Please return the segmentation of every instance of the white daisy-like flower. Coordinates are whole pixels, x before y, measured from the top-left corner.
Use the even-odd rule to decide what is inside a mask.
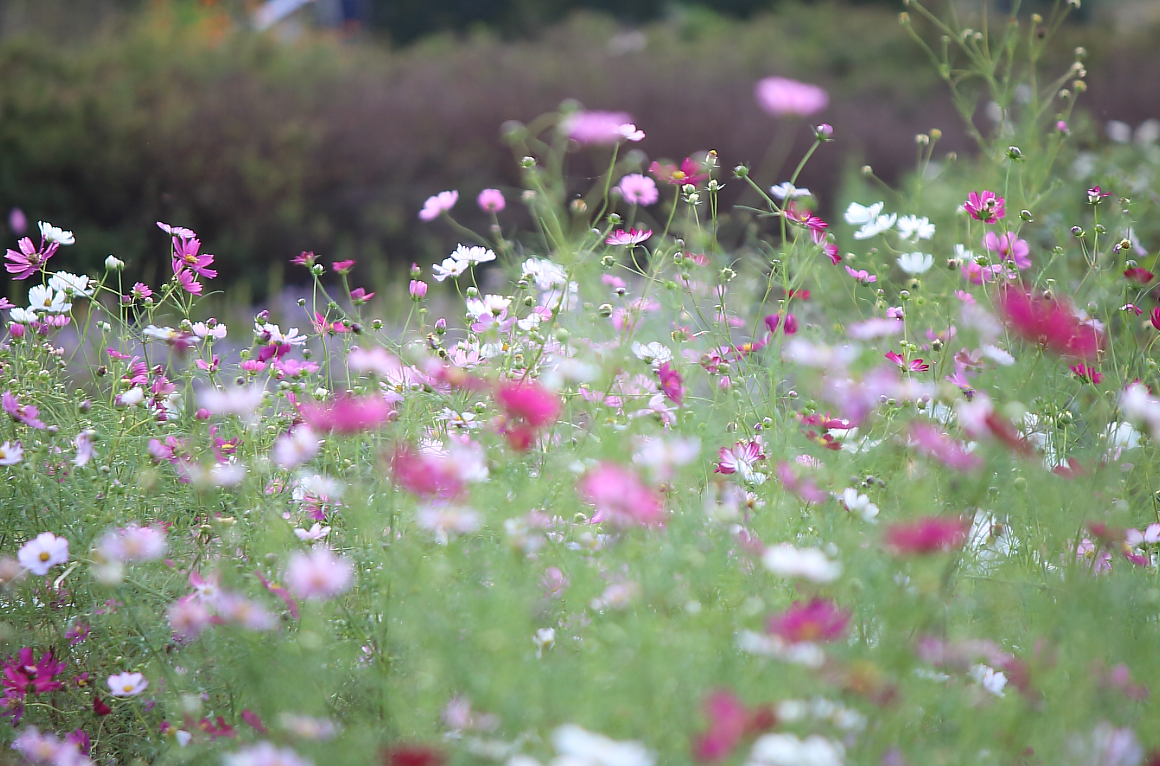
[[[852,202],[848,207],[844,215],[845,221],[851,225],[862,226],[874,222],[880,215],[884,207],[884,202],[879,202],[866,206]]]
[[[44,285],[35,285],[30,288],[28,293],[29,309],[33,311],[44,312],[52,314],[60,314],[67,313],[73,305],[67,299],[67,295],[63,292]]]
[[[788,182],[784,182],[770,187],[770,193],[776,198],[780,200],[794,199],[812,196],[812,194],[808,188],[798,188]]]
[[[534,257],[526,260],[522,266],[522,277],[534,282],[540,290],[549,290],[553,288],[561,287],[567,282],[567,274],[564,268],[547,259]]]
[[[52,289],[70,296],[80,295],[86,297],[91,297],[95,291],[89,277],[61,271],[54,274],[50,277],[48,284]]]
[[[41,221],[38,224],[42,237],[47,242],[54,242],[60,245],[70,245],[75,244],[75,239],[72,231],[66,231],[47,222]]]
[[[872,238],[892,229],[897,218],[896,214],[891,214],[887,215],[880,215],[873,221],[866,223],[854,234],[854,238],[858,240],[864,240]]]
[[[459,261],[464,261],[469,265],[473,265],[493,261],[497,258],[495,254],[492,250],[479,246],[466,246],[461,243],[451,255],[451,257]]]
[[[926,272],[932,268],[934,260],[933,255],[920,252],[912,252],[910,253],[905,253],[898,257],[897,262],[900,268],[905,272],[914,276],[920,275]]]
[[[928,240],[932,238],[935,233],[935,226],[925,217],[919,217],[912,215],[908,215],[900,218],[897,223],[898,232],[900,237],[905,240]]]
[[[432,266],[432,275],[436,281],[440,282],[445,281],[448,277],[454,278],[463,274],[467,269],[470,264],[466,261],[457,259],[452,255],[444,260],[441,264],[436,264]]]
[[[634,354],[638,358],[654,367],[658,367],[664,363],[672,361],[673,355],[671,350],[659,342],[650,342],[645,344],[635,341],[632,344],[632,350]]]
[[[840,576],[843,570],[841,563],[831,560],[818,548],[798,548],[788,543],[781,543],[767,548],[762,557],[765,568],[776,575],[789,578],[801,578],[818,583],[831,583]]]

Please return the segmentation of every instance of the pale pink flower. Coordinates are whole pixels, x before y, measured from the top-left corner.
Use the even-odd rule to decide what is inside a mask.
[[[314,766],[312,761],[299,755],[292,749],[287,747],[279,748],[268,742],[263,741],[252,745],[244,747],[236,753],[228,753],[223,755],[222,760],[224,766]]]
[[[650,178],[641,174],[630,174],[621,178],[615,189],[627,203],[636,205],[649,206],[659,201],[659,192],[655,182]]]
[[[306,553],[296,552],[290,557],[286,575],[287,588],[296,596],[310,600],[326,600],[344,592],[351,586],[355,566],[347,559],[339,556],[325,548],[315,548]]]
[[[876,282],[877,280],[876,276],[870,274],[865,270],[856,270],[848,266],[845,267],[848,274],[863,284],[870,284]]]
[[[44,577],[53,566],[66,563],[69,559],[69,544],[67,539],[58,536],[50,532],[43,532],[33,539],[24,544],[18,551],[17,558],[20,564],[35,575]]]
[[[623,139],[635,142],[642,140],[645,136],[632,122],[632,117],[626,113],[601,111],[579,111],[565,117],[560,124],[561,131],[569,138],[581,144],[598,145],[614,144]]]
[[[98,545],[98,551],[107,560],[127,563],[133,562],[158,560],[163,557],[167,549],[166,536],[163,530],[153,526],[140,526],[136,524],[130,524],[125,527],[107,532]]]
[[[276,440],[271,451],[271,461],[276,465],[284,469],[291,470],[307,462],[319,453],[321,441],[312,427],[303,423],[294,427],[288,432],[279,436]]]
[[[627,232],[622,229],[617,230],[608,236],[606,240],[606,244],[617,246],[625,245],[630,246],[634,246],[648,240],[652,235],[652,230],[638,230],[634,228],[630,228]]]
[[[1033,265],[1029,254],[1030,248],[1027,241],[1016,237],[1014,233],[1007,233],[1000,235],[988,230],[983,239],[982,244],[985,249],[999,254],[1003,260],[1008,260],[1014,263],[1019,270],[1024,270]]]
[[[140,695],[149,685],[143,674],[136,672],[126,672],[109,676],[107,683],[111,695],[117,697],[132,697]]]
[[[775,116],[789,115],[798,116],[808,116],[824,110],[829,105],[829,97],[826,91],[818,86],[780,77],[770,77],[761,80],[756,84],[755,95],[759,106],[768,113]]]
[[[901,334],[904,328],[903,322],[892,318],[873,317],[866,320],[852,324],[847,329],[847,333],[850,338],[864,341]]]
[[[911,437],[919,451],[956,470],[965,471],[975,470],[983,466],[983,459],[967,451],[965,445],[941,433],[935,426],[925,423],[913,423],[910,430]]]
[[[168,610],[168,616],[170,627],[176,637],[182,640],[193,640],[211,624],[213,616],[210,611],[196,595],[191,594],[176,601]]]
[[[424,221],[431,221],[437,218],[443,213],[448,212],[456,203],[458,199],[458,191],[443,191],[436,195],[429,197],[425,202],[423,208],[419,214],[419,218]]]

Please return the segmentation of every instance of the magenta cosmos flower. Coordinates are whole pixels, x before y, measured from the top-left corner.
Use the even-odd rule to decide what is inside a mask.
[[[944,517],[934,516],[920,519],[911,523],[893,525],[886,530],[886,541],[894,551],[904,554],[926,554],[950,550],[960,547],[965,541],[971,525],[970,520],[958,517]]]
[[[1036,296],[1021,287],[1013,286],[1001,292],[998,302],[999,312],[1009,325],[1026,340],[1044,345],[1048,349],[1060,355],[1082,359],[1094,358],[1102,345],[1102,336],[1094,327],[1081,321],[1064,305],[1052,299]]]
[[[5,264],[8,272],[16,280],[26,279],[40,270],[59,248],[59,242],[42,239],[41,246],[37,248],[29,237],[23,237],[18,242],[19,251],[8,249],[5,256],[9,263]]]
[[[609,462],[604,462],[581,478],[578,488],[579,494],[585,501],[596,507],[592,519],[594,523],[606,522],[619,527],[659,524],[663,517],[663,504],[659,494],[644,484],[635,472]]]
[[[836,640],[842,636],[847,626],[850,615],[828,599],[813,599],[807,605],[796,601],[785,611],[770,618],[767,624],[767,632],[777,636],[790,643],[813,642],[828,642]]]
[[[299,409],[304,421],[315,430],[321,432],[333,432],[341,434],[353,434],[378,429],[392,418],[394,412],[390,403],[380,395],[373,394],[368,396],[359,397],[351,396],[339,396],[329,403],[303,403]]]
[[[993,224],[1005,217],[1005,199],[990,191],[970,192],[968,198],[963,207],[971,217],[988,224]]]
[[[199,252],[201,243],[197,238],[185,239],[174,236],[172,240],[173,248],[173,261],[172,266],[175,274],[183,269],[187,269],[201,276],[211,279],[217,276],[217,271],[208,267],[213,263],[215,256],[211,254]]]
[[[829,97],[826,91],[818,86],[780,77],[770,77],[757,82],[755,89],[756,101],[764,111],[775,116],[791,115],[796,116],[808,116],[824,110],[828,106]]]

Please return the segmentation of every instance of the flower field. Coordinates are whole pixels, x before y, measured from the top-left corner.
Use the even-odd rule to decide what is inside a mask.
[[[1070,5],[1045,18],[942,20],[912,0],[901,22],[944,78],[980,149],[976,159],[937,156],[938,130],[917,137],[915,173],[895,190],[864,169],[864,190],[828,222],[799,174],[842,135],[823,122],[826,90],[775,76],[754,85],[758,106],[814,140],[782,170],[728,163],[714,152],[646,162],[649,129],[626,114],[565,106],[529,124],[503,125],[525,188],[438,193],[414,215],[463,239],[442,262],[415,264],[398,323],[373,316],[375,290],[351,282],[354,262],[303,252],[291,261],[310,282],[292,315],[260,311],[245,328],[206,315],[220,260],[193,230],[165,222],[164,281],[128,284],[115,254],[98,277],[68,272],[73,233],[45,222],[9,247],[4,262],[22,297],[0,300],[8,314],[2,366],[0,580],[1,738],[14,759],[44,765],[221,763],[230,766],[505,764],[509,766],[1036,764],[1131,766],[1160,762],[1160,731],[1149,685],[1160,671],[1160,489],[1153,440],[1160,437],[1155,219],[1160,201],[1148,186],[1157,157],[1108,151],[1076,160],[1068,122],[1084,88],[1083,50],[1065,72],[1041,72],[1038,63]],[[754,222],[739,238],[722,236],[718,195],[735,183]],[[494,224],[473,232],[455,218],[470,205]],[[605,170],[583,181],[568,171],[580,158]],[[980,98],[992,103],[985,131],[973,117]],[[513,231],[516,209],[533,229]]]

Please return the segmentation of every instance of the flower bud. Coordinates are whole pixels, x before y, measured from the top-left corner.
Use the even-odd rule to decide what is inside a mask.
[[[419,302],[427,295],[428,287],[426,282],[419,280],[411,280],[409,284],[409,293],[414,301]]]
[[[814,131],[816,139],[820,141],[827,142],[833,140],[834,129],[829,123],[824,123],[819,125],[815,126]]]
[[[111,254],[105,259],[105,268],[110,271],[120,271],[124,269],[125,263]]]

